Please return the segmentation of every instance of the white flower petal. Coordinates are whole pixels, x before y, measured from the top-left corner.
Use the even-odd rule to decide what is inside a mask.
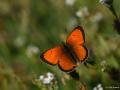
[[[102,13],[99,12],[97,13],[89,19],[92,21],[90,22],[97,23],[103,19],[103,17]]]
[[[86,7],[84,7],[80,9],[76,12],[76,16],[82,18],[88,16],[89,16],[89,12],[88,7],[84,6]]]
[[[20,36],[16,38],[14,42],[14,43],[17,47],[21,47],[25,44],[26,40],[26,38],[22,36]]]
[[[54,75],[50,72],[49,73],[48,71],[47,76],[50,80],[53,80],[54,79]]]
[[[97,85],[98,89],[99,88],[103,86],[100,84]]]
[[[73,6],[75,2],[75,0],[65,0],[65,4],[71,6]]]
[[[29,45],[26,50],[26,53],[28,57],[32,57],[34,55],[39,53],[39,48],[33,45]]]
[[[39,78],[39,80],[43,80],[44,79],[44,75],[40,75]]]
[[[51,80],[48,78],[44,78],[43,80],[43,84],[50,84]]]
[[[103,88],[101,87],[97,90],[103,90]]]
[[[94,86],[93,90],[97,90],[96,86],[95,88]]]

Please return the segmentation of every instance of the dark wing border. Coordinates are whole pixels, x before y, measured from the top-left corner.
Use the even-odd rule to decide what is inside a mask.
[[[67,40],[74,30],[79,29],[82,33],[84,41],[85,43],[85,36],[84,29],[80,26],[78,26],[74,28],[67,37],[66,42]]]

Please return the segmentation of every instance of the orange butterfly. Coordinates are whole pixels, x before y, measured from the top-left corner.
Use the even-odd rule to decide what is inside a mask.
[[[75,68],[77,67],[77,63],[80,62],[81,62],[81,63],[85,61],[88,56],[88,51],[84,44],[85,42],[85,35],[83,30],[82,27],[79,26],[73,29],[73,30],[67,38],[66,43],[65,43],[62,45],[57,46],[48,50],[41,54],[41,56],[42,60],[52,65],[58,65],[61,70],[65,72],[75,72]],[[72,74],[73,76],[73,73],[69,73]]]

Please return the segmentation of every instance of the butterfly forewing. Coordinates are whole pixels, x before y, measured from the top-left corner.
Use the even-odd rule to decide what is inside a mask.
[[[79,26],[74,29],[73,30],[68,37],[66,43],[67,44],[71,46],[78,45],[80,45],[84,44],[85,40],[85,37],[84,32],[82,28],[82,27]]]
[[[57,46],[44,52],[41,56],[42,60],[43,60],[48,63],[53,65],[57,64],[59,59],[61,56],[62,50],[62,46]]]

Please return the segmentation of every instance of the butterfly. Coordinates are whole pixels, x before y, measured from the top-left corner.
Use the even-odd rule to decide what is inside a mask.
[[[58,66],[62,71],[67,72],[72,76],[74,77],[75,75],[74,75],[75,73],[78,78],[79,77],[76,72],[75,69],[78,65],[78,63],[82,63],[85,62],[85,61],[88,56],[88,51],[85,45],[84,46],[85,42],[85,36],[83,28],[81,26],[77,26],[77,28],[76,26],[68,36],[66,42],[60,45],[59,45],[47,50],[41,54],[41,59],[49,64],[54,65],[58,65]]]

